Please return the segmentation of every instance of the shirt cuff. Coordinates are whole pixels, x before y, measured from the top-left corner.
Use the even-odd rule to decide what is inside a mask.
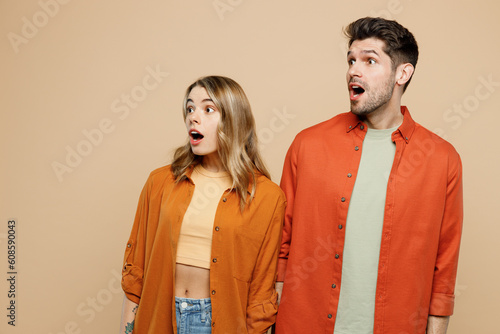
[[[438,316],[451,316],[453,313],[455,297],[453,294],[433,293],[432,292],[430,306],[429,315]]]
[[[279,282],[283,282],[285,278],[287,263],[288,260],[286,259],[281,258],[278,260],[277,277],[277,281]]]
[[[121,284],[124,291],[128,299],[138,304],[141,296],[143,283],[143,272],[141,268],[127,264],[122,272],[122,280]]]
[[[275,323],[278,308],[277,301],[277,295],[276,291],[274,291],[269,299],[257,304],[247,306],[247,333],[266,333],[269,328]]]

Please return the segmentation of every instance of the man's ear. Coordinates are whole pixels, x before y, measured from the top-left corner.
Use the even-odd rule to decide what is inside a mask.
[[[403,86],[409,81],[412,76],[414,72],[414,66],[410,63],[405,63],[398,66],[396,76],[396,83],[401,86]]]

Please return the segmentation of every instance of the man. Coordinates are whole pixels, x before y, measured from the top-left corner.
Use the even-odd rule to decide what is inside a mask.
[[[445,333],[454,305],[454,290],[462,225],[462,181],[460,156],[450,144],[413,121],[407,108],[401,105],[401,98],[413,75],[418,56],[418,46],[412,34],[398,23],[380,18],[363,18],[352,23],[344,30],[349,40],[347,80],[351,110],[305,130],[297,135],[286,156],[281,184],[288,200],[280,254],[277,289],[282,291],[276,329],[277,334],[311,333],[344,334],[374,333],[378,334]]]

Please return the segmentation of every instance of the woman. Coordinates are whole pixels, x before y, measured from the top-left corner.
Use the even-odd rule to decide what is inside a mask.
[[[211,76],[200,79],[187,88],[184,100],[184,119],[189,139],[188,143],[176,150],[172,164],[153,171],[142,191],[135,220],[125,253],[122,284],[125,294],[120,333],[209,333],[264,333],[275,322],[277,294],[274,288],[281,230],[286,200],[280,188],[271,181],[258,151],[255,124],[247,97],[241,87],[234,81],[226,77]]]

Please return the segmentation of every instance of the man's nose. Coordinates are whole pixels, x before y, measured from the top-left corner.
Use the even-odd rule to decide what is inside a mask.
[[[361,77],[362,75],[361,70],[360,72],[360,67],[355,63],[349,67],[348,72],[349,76],[352,77]]]

